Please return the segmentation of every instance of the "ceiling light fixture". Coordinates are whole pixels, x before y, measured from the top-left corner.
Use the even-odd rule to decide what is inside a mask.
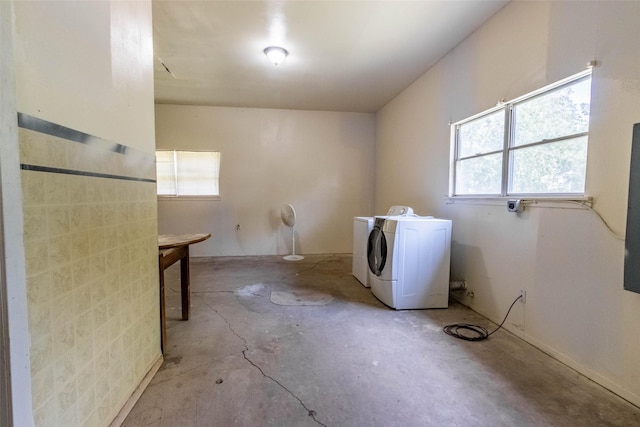
[[[283,62],[288,55],[288,51],[282,47],[274,46],[270,46],[264,49],[264,53],[271,63],[272,62],[276,66]]]

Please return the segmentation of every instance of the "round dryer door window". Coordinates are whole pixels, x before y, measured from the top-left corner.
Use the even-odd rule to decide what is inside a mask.
[[[367,248],[367,254],[370,271],[374,273],[376,276],[380,276],[386,262],[387,252],[387,246],[386,239],[380,225],[376,224],[369,236]]]

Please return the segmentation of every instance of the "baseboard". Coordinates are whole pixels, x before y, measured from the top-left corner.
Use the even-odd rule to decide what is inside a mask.
[[[597,372],[579,363],[573,359],[515,328],[505,328],[510,332],[522,339],[546,354],[579,373],[627,401],[640,408],[640,396],[608,379]]]
[[[120,427],[139,399],[163,363],[163,356],[161,354],[152,366],[139,385],[126,402],[118,414],[108,427]]]
[[[556,360],[598,384],[625,400],[640,408],[640,395],[622,387],[614,382],[571,358],[536,339],[516,328],[505,324],[503,328],[546,354]],[[487,317],[479,313],[469,306],[465,304],[454,294],[450,292],[450,297],[455,301],[486,318]]]

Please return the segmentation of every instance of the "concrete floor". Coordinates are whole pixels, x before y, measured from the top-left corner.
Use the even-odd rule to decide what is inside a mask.
[[[459,304],[452,304],[448,309],[397,311],[386,308],[352,276],[350,255],[310,256],[299,262],[287,262],[278,257],[209,258],[191,259],[192,304],[190,321],[180,321],[178,265],[169,269],[167,298],[168,340],[165,362],[122,426],[279,426],[640,426],[640,410],[502,329],[483,342],[460,341],[441,332],[444,324],[465,322],[483,325],[493,330],[494,324]],[[272,291],[289,292],[304,290],[318,291],[334,299],[325,305],[309,306],[275,305],[270,299]]]

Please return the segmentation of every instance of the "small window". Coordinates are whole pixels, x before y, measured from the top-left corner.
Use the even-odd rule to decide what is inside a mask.
[[[584,195],[585,185],[591,88],[591,71],[570,78],[505,104],[490,111],[452,125],[454,155],[452,181],[452,196],[571,195]]]
[[[162,150],[156,152],[157,184],[157,195],[162,196],[198,196],[202,197],[213,196],[219,196],[219,176],[220,152],[168,151]]]
[[[456,194],[499,194],[501,190],[502,172],[502,159],[503,155],[505,118],[504,112],[501,110],[460,125],[457,129],[457,140],[458,158],[456,162],[456,185],[455,190]]]

